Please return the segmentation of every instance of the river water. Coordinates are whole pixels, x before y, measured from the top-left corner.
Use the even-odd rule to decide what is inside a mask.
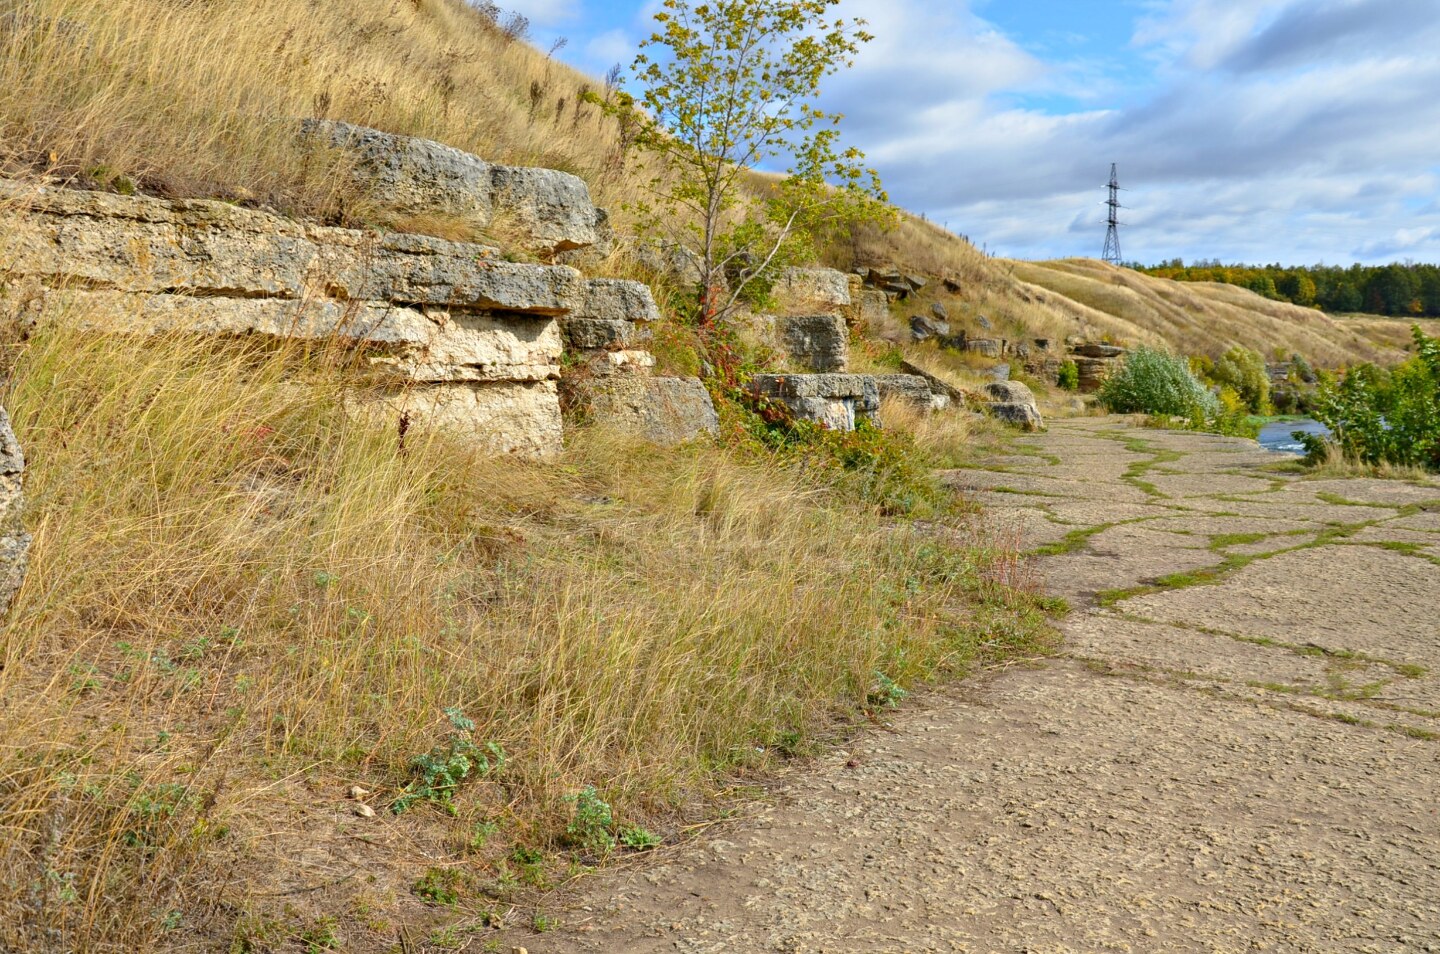
[[[1291,435],[1294,431],[1302,431],[1309,434],[1330,435],[1329,429],[1319,422],[1308,418],[1296,420],[1276,422],[1264,425],[1257,439],[1262,446],[1269,450],[1281,453],[1302,454],[1306,452],[1304,446]]]

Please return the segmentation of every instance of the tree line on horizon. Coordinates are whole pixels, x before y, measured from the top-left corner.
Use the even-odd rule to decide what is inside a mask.
[[[1217,282],[1244,287],[1267,298],[1334,313],[1366,313],[1405,317],[1440,317],[1440,264],[1394,263],[1381,266],[1349,265],[1324,265],[1302,266],[1222,264],[1217,260],[1198,260],[1188,265],[1178,258],[1154,266],[1134,265],[1134,269],[1153,276],[1187,282]]]

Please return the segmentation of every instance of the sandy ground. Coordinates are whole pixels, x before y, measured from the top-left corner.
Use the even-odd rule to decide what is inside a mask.
[[[1440,952],[1440,619],[1440,490],[1378,480],[1301,480],[1258,470],[1276,459],[1250,442],[1189,433],[1142,431],[1101,419],[1063,423],[1022,442],[1028,450],[948,478],[989,505],[991,518],[1018,528],[1032,547],[1071,541],[1039,562],[1050,588],[1073,603],[1060,657],[931,695],[896,715],[892,725],[796,774],[748,819],[662,855],[656,864],[592,879],[546,935],[509,934],[500,948],[546,952],[1240,952]],[[1122,593],[1166,576],[1215,569],[1148,592]]]

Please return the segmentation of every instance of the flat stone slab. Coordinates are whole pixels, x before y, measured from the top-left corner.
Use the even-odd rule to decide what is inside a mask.
[[[1179,621],[1298,643],[1313,643],[1332,650],[1352,650],[1423,665],[1436,663],[1440,616],[1440,568],[1422,559],[1373,547],[1327,546],[1292,552],[1252,563],[1215,585],[1200,586],[1134,598],[1120,603],[1120,609],[1161,621]]]

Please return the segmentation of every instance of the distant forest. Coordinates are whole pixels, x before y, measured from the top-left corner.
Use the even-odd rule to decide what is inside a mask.
[[[1137,270],[1153,276],[1191,282],[1218,282],[1245,287],[1265,297],[1307,307],[1317,307],[1332,313],[1365,313],[1413,317],[1440,317],[1440,265],[1406,263],[1381,266],[1352,265],[1348,267],[1320,265],[1305,267],[1230,265],[1201,260],[1186,266],[1180,258],[1154,266],[1131,266]]]

